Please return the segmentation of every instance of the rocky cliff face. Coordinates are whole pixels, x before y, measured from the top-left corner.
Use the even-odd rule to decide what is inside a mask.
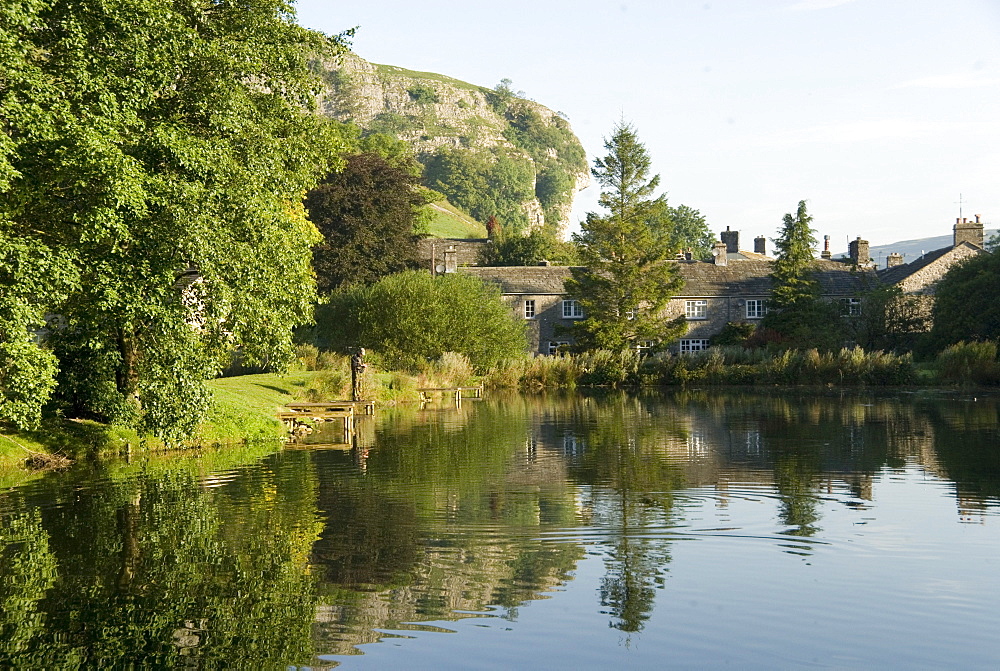
[[[502,155],[529,162],[534,172],[533,196],[520,201],[530,227],[544,225],[547,213],[550,225],[563,225],[568,219],[574,193],[590,183],[583,149],[564,118],[542,105],[516,96],[504,86],[488,89],[438,74],[409,71],[398,67],[372,64],[350,52],[324,64],[323,76],[328,88],[321,100],[321,109],[326,114],[343,121],[352,121],[365,131],[386,133],[408,141],[424,164],[444,150],[467,151],[494,156]]]

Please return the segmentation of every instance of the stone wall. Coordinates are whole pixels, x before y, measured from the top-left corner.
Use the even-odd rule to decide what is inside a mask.
[[[950,267],[961,260],[983,253],[981,249],[967,245],[959,245],[948,251],[938,259],[910,275],[898,283],[904,293],[912,294],[933,295],[935,291],[935,285],[947,272]]]

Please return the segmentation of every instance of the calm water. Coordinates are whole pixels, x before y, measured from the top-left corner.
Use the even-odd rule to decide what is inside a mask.
[[[146,459],[139,463],[85,464],[0,493],[0,666],[22,668],[458,668],[1000,668],[1000,404],[996,398],[925,395],[763,395],[693,392],[673,395],[619,394],[489,398],[454,408],[388,410],[360,422],[356,449],[252,449]]]

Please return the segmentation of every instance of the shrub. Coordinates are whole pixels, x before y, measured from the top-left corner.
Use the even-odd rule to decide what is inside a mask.
[[[425,272],[411,271],[383,278],[370,287],[356,287],[334,292],[329,303],[317,310],[317,341],[345,354],[353,347],[362,346],[379,353],[387,368],[403,368],[417,371],[429,361],[451,352],[466,356],[475,370],[484,372],[501,361],[522,354],[527,346],[524,321],[516,318],[500,296],[499,289],[474,277],[458,273],[434,277]]]
[[[961,384],[1000,384],[1000,366],[997,362],[997,345],[994,341],[967,342],[962,341],[947,348],[938,355],[936,362],[940,378],[944,381]]]

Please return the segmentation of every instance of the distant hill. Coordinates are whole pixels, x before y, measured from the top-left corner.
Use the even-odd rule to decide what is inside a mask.
[[[895,242],[884,245],[870,247],[870,255],[877,263],[879,268],[884,268],[887,256],[893,252],[903,254],[905,264],[918,259],[924,253],[951,246],[953,241],[953,234],[937,236]],[[988,241],[990,237],[998,233],[997,229],[985,231],[984,239]],[[846,256],[846,254],[839,254],[838,256]]]

